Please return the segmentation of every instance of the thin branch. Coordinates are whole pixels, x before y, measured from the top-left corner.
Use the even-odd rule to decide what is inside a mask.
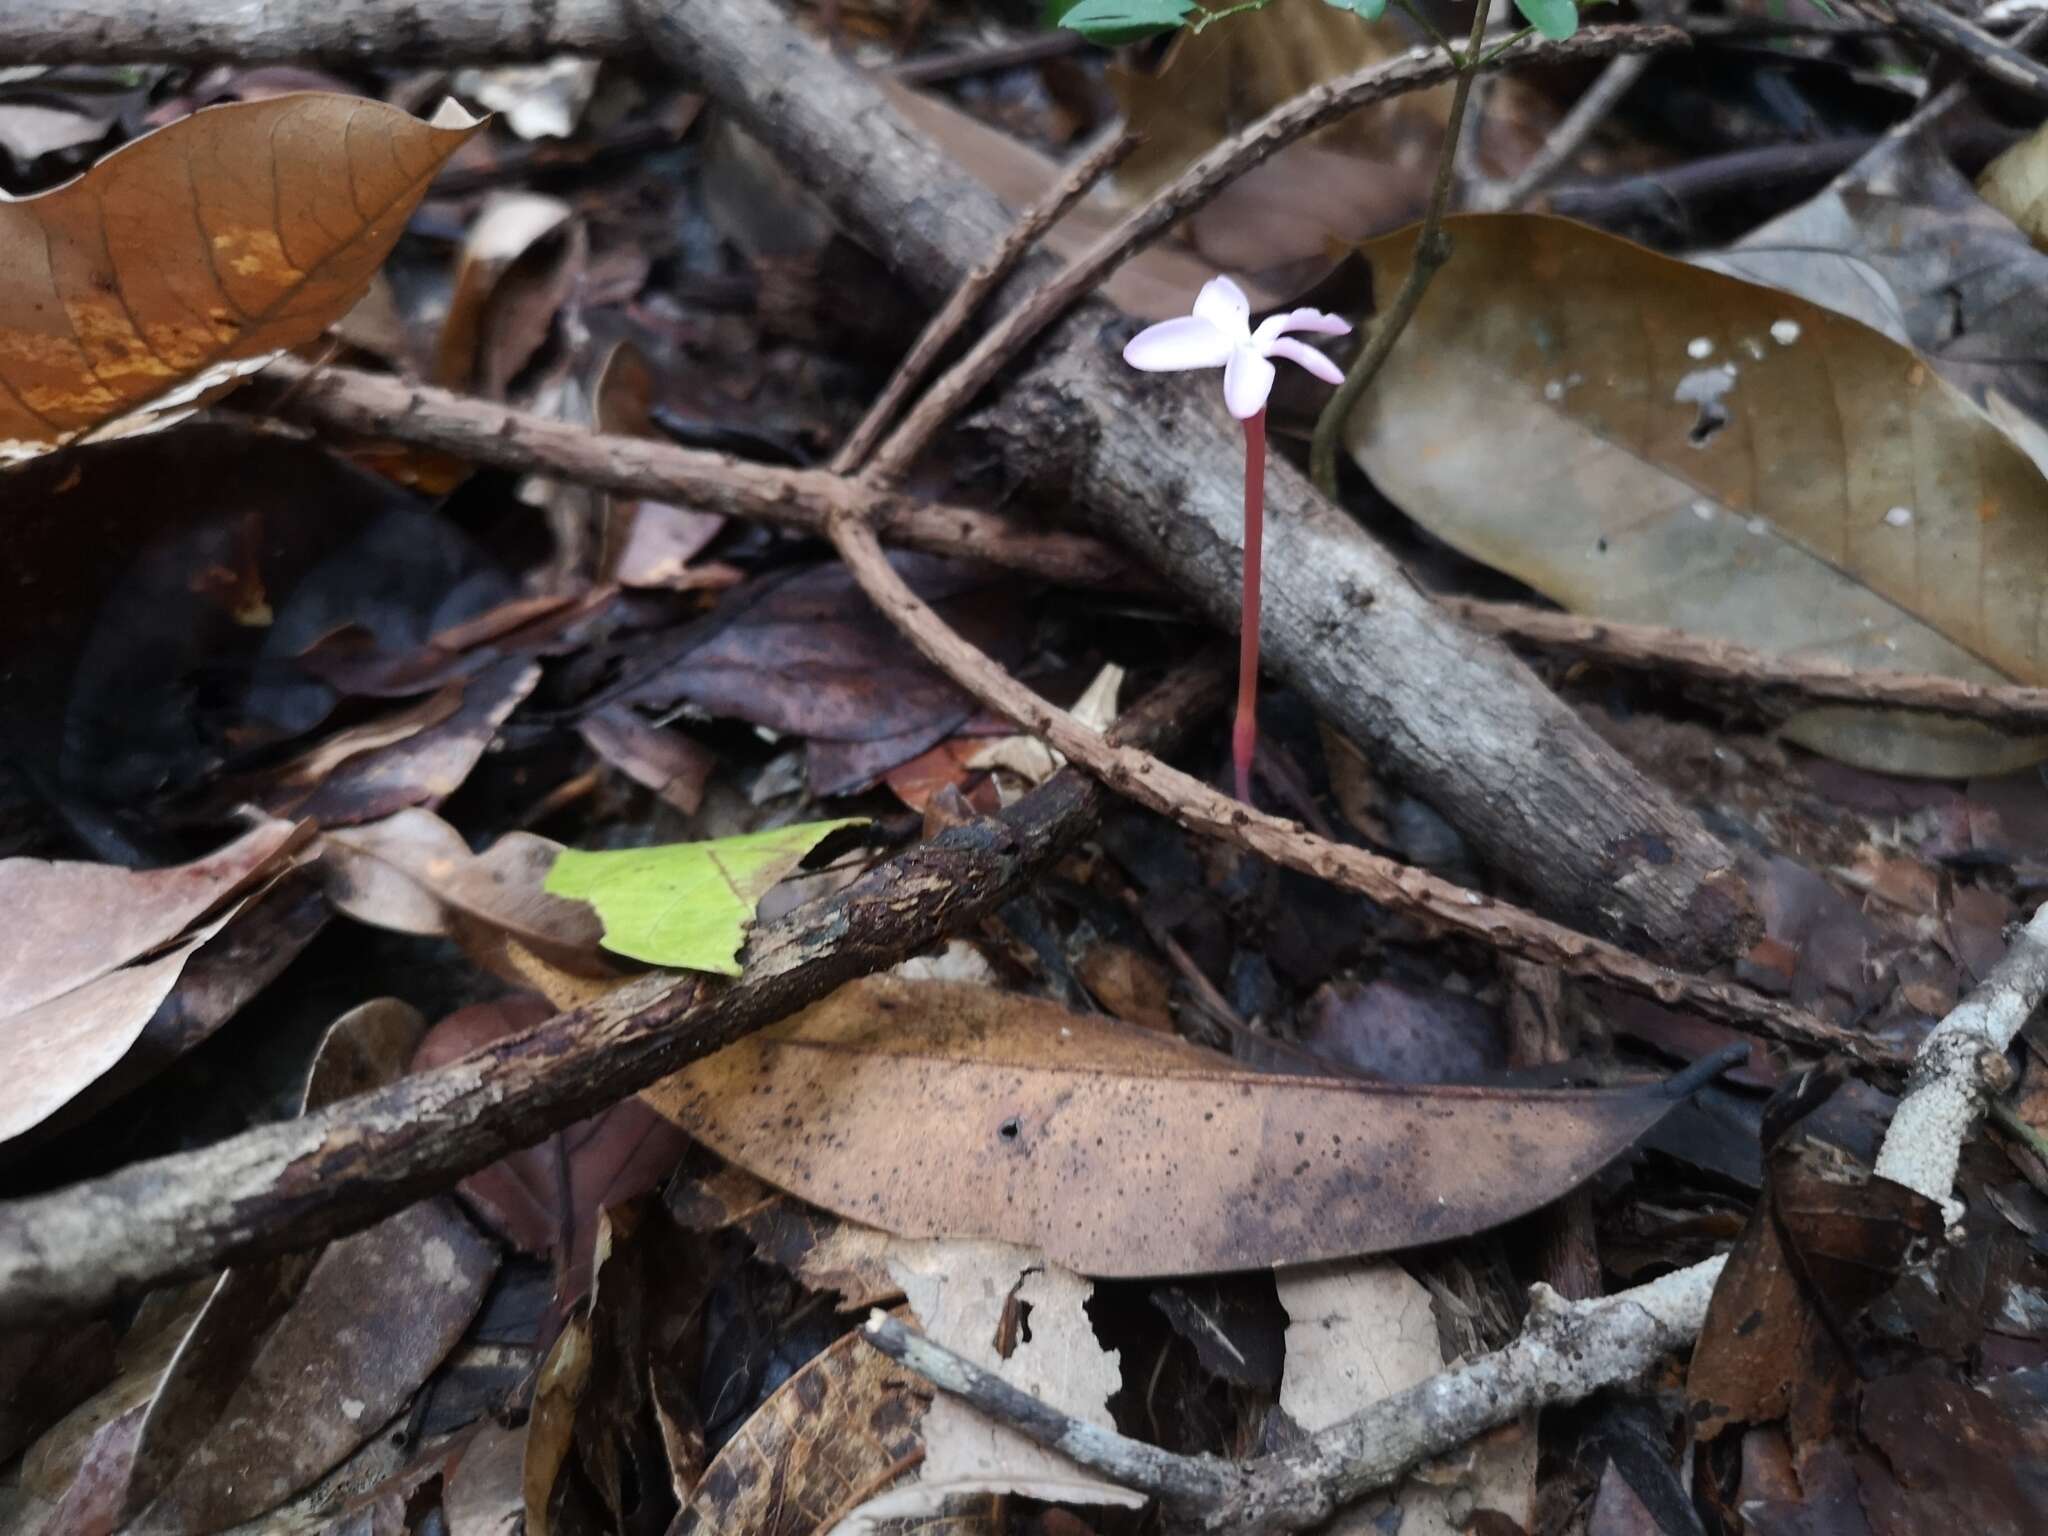
[[[2048,68],[1951,12],[1927,0],[1884,0],[1879,4],[1862,7],[1878,15],[1888,10],[1898,26],[1940,51],[1959,60],[1987,78],[2041,102],[2048,102]]]
[[[889,543],[997,565],[1069,585],[1126,584],[1138,579],[1130,562],[1106,543],[1086,536],[1055,531],[1030,532],[1013,520],[963,506],[921,502],[864,486],[825,471],[764,466],[654,440],[596,433],[483,400],[345,368],[314,368],[287,357],[270,365],[236,400],[305,425],[441,450],[471,462],[519,472],[531,472],[627,495],[654,498],[820,534],[835,507],[851,507],[873,516]]]
[[[1560,173],[1646,73],[1653,59],[1647,55],[1629,55],[1612,60],[1551,132],[1523,169],[1508,181],[1475,188],[1466,206],[1480,212],[1498,212],[1519,208]]]
[[[1107,797],[1095,783],[1065,770],[1000,814],[957,826],[876,866],[848,887],[751,933],[739,979],[655,972],[591,1003],[441,1067],[293,1120],[261,1126],[202,1149],[144,1162],[54,1193],[0,1204],[0,1329],[93,1310],[108,1300],[258,1256],[310,1246],[376,1220],[822,997],[853,978],[883,969],[981,920],[1047,869],[1095,821]],[[1118,722],[1143,739],[1169,742],[1222,701],[1222,669],[1207,663],[1183,668]]]
[[[1336,488],[1336,452],[1345,422],[1386,361],[1421,302],[1436,271],[1450,258],[1451,242],[1442,227],[1453,195],[1457,154],[1463,139],[1463,123],[1475,76],[1480,67],[1490,6],[1476,2],[1466,52],[1458,59],[1453,94],[1430,196],[1415,242],[1409,270],[1395,298],[1377,320],[1370,339],[1318,416],[1310,447],[1310,477],[1324,495],[1334,497]]]
[[[874,456],[868,473],[878,484],[898,480],[924,445],[1026,345],[1140,247],[1211,200],[1232,181],[1293,142],[1364,105],[1444,83],[1458,72],[1434,51],[1418,50],[1311,88],[1212,149],[999,320],[932,388]],[[1685,34],[1672,28],[1614,27],[1589,29],[1562,43],[1531,39],[1511,47],[1496,63],[1503,68],[1685,46]]]
[[[1052,226],[1104,176],[1125,159],[1140,144],[1139,136],[1120,131],[1084,158],[1025,213],[992,254],[961,283],[943,308],[931,319],[882,392],[833,459],[832,471],[847,476],[859,471],[912,390],[922,382],[935,361],[975,313]]]
[[[875,604],[926,657],[984,704],[1034,733],[1114,790],[1202,835],[1215,837],[1282,865],[1364,894],[1384,906],[1516,955],[1760,1032],[1801,1049],[1843,1052],[1874,1067],[1896,1070],[1900,1059],[1875,1041],[1747,988],[1675,971],[1509,904],[1360,849],[1325,841],[1299,825],[1242,805],[1143,751],[1119,746],[1041,698],[948,626],[893,570],[871,530],[852,512],[833,517],[829,533],[850,571]]]
[[[1472,627],[1501,637],[1570,656],[1636,670],[1667,671],[1748,694],[1779,693],[1802,702],[1872,706],[1972,719],[2007,728],[2048,729],[2048,688],[1974,683],[1946,676],[1857,669],[1838,662],[1780,657],[1687,631],[1589,618],[1521,605],[1453,598],[1444,600],[1447,609]]]

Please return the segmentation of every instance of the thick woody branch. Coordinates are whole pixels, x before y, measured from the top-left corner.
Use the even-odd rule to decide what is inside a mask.
[[[924,656],[984,704],[1029,730],[1116,791],[1200,834],[1222,840],[1277,863],[1354,891],[1433,927],[1481,941],[1504,952],[1758,1031],[1801,1049],[1842,1052],[1881,1069],[1902,1065],[1875,1041],[1749,989],[1672,970],[1522,909],[1369,852],[1316,837],[1304,827],[1246,806],[1138,748],[1118,745],[1036,694],[944,622],[899,576],[858,514],[845,514],[831,523],[832,540],[861,588]]]
[[[292,1121],[256,1128],[204,1149],[146,1162],[49,1195],[0,1204],[0,1329],[94,1308],[109,1299],[262,1255],[302,1248],[361,1227],[816,1000],[850,979],[881,970],[980,920],[1038,875],[1093,823],[1106,798],[1094,782],[1068,770],[1002,813],[954,828],[879,865],[844,890],[753,933],[737,980],[658,973],[440,1068]],[[1224,693],[1220,669],[1198,664],[1168,680],[1119,723],[1138,737],[1164,743],[1209,711]]]
[[[338,64],[381,62],[432,64],[538,61],[563,52],[625,57],[636,51],[636,30],[621,0],[352,0],[344,5],[312,0],[242,0],[235,4],[195,4],[190,0],[0,0],[0,55],[11,64],[161,63],[250,65],[310,59]]]
[[[1780,657],[1694,633],[1657,626],[1627,624],[1520,605],[1449,598],[1444,605],[1463,622],[1511,641],[1563,655],[1629,669],[1664,672],[1741,692],[1748,697],[1777,695],[1789,703],[1844,704],[1933,713],[2026,730],[2048,729],[2048,688],[1978,684],[1946,676],[1855,669],[1838,662]]]

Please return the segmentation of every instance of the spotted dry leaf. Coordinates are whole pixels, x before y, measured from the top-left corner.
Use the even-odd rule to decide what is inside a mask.
[[[450,101],[430,123],[373,100],[310,92],[209,108],[127,145],[71,183],[0,208],[0,452],[0,462],[19,461],[89,436],[108,437],[162,425],[281,352],[314,339],[359,299],[440,165],[480,125]]]

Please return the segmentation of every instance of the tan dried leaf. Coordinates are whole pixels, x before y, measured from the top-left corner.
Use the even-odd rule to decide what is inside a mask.
[[[2048,632],[2039,627],[2040,573],[2048,568],[2048,486],[2024,451],[1919,356],[1861,323],[1786,294],[1672,259],[1570,221],[1530,215],[1473,216],[1452,221],[1455,250],[1347,431],[1349,448],[1383,491],[1433,534],[1578,612],[1689,629],[1778,653],[1871,667],[1943,673],[1982,682],[2048,682]],[[2005,771],[2040,758],[2045,747],[1964,723],[1829,709],[1802,714],[1785,729],[1798,743],[1880,771],[1956,775]],[[1393,292],[1409,266],[1414,238],[1410,230],[1369,245],[1377,292]]]
[[[0,289],[0,461],[25,459],[82,438],[165,424],[163,412],[193,405],[286,349],[311,341],[352,307],[391,248],[439,165],[480,125],[450,103],[430,124],[374,100],[308,93],[208,108],[127,145],[70,183],[28,200],[0,203],[0,259],[9,279]]]
[[[990,1238],[1033,1246],[1083,1274],[1138,1275],[1245,1269],[1402,1247],[1481,1231],[1556,1198],[1624,1149],[1672,1105],[1657,1091],[1584,1092],[1414,1087],[1255,1072],[1221,1056],[1148,1031],[984,987],[877,977],[851,984],[815,1006],[690,1067],[646,1092],[647,1101],[728,1159],[827,1210],[910,1236]]]

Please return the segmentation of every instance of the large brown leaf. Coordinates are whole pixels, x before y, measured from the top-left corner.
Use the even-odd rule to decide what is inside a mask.
[[[1655,1090],[1599,1092],[1400,1087],[1347,1080],[1259,1074],[1204,1049],[1030,998],[969,985],[876,978],[852,984],[810,1009],[696,1064],[646,1092],[647,1100],[726,1158],[826,1209],[909,1236],[988,1237],[1033,1246],[1086,1275],[1142,1275],[1244,1269],[1400,1248],[1479,1232],[1553,1200],[1613,1158],[1664,1115],[1672,1101]]]
[[[1455,220],[1455,249],[1348,432],[1357,459],[1406,513],[1463,552],[1520,578],[1571,609],[1617,619],[1672,624],[1777,652],[1989,680],[2048,681],[2048,634],[2039,626],[2040,572],[2048,567],[2048,485],[2025,454],[1922,358],[1863,324],[1789,295],[1686,264],[1563,219],[1507,214]],[[1957,722],[1898,722],[1836,711],[1805,714],[1787,728],[1795,740],[1868,767],[1926,773],[1986,772],[2035,760],[2042,749]],[[1412,232],[1369,246],[1377,292],[1391,293],[1411,262]]]
[[[162,411],[317,336],[359,298],[442,162],[478,125],[451,104],[429,124],[376,101],[324,94],[302,94],[210,108],[133,142],[70,183],[37,197],[0,205],[0,416],[0,460],[31,457],[151,407]]]

